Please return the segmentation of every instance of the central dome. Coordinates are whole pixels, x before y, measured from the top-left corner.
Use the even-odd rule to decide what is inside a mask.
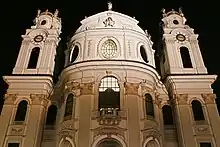
[[[138,23],[139,22],[135,19],[129,16],[113,11],[109,10],[110,11],[105,11],[91,16],[82,20],[81,23],[82,25],[77,29],[76,33],[78,33],[86,30],[99,29],[113,28],[122,29],[128,29],[140,32],[145,34],[145,32],[137,25]]]
[[[150,39],[149,34],[141,29],[138,25],[138,21],[135,19],[126,15],[109,10],[88,17],[81,21],[81,26],[77,29],[75,34],[72,37],[68,44],[68,49],[66,52],[66,66],[76,65],[76,64],[84,62],[88,62],[93,63],[102,61],[102,64],[112,59],[115,62],[111,64],[121,64],[121,61],[128,63],[134,62],[142,64],[142,66],[149,65],[152,67],[155,67],[154,55],[154,51],[152,48],[152,42]]]

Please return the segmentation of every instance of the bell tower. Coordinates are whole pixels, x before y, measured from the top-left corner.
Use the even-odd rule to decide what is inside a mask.
[[[13,74],[36,74],[53,75],[54,67],[55,63],[54,60],[56,52],[56,47],[57,47],[60,40],[59,36],[61,32],[61,21],[59,17],[58,19],[58,11],[56,10],[53,14],[47,11],[43,12],[39,11],[38,9],[37,16],[34,21],[35,25],[30,28],[32,29],[27,29],[25,35],[22,35],[23,40],[21,46],[19,54],[17,60],[16,64],[13,70]]]
[[[9,84],[8,89],[5,95],[5,101],[2,112],[0,116],[0,128],[1,132],[0,137],[0,146],[7,147],[11,145],[15,146],[26,147],[26,146],[33,147],[37,147],[41,146],[41,141],[44,127],[45,123],[45,119],[48,106],[51,104],[50,100],[50,96],[53,90],[53,80],[52,78],[54,69],[56,49],[60,40],[59,36],[61,32],[61,21],[58,15],[58,9],[53,13],[46,11],[42,13],[39,9],[37,15],[34,21],[34,25],[29,29],[27,29],[25,35],[22,35],[23,40],[22,41],[19,54],[17,60],[16,64],[13,70],[12,75],[4,76],[5,81]]]
[[[194,33],[193,29],[185,24],[186,19],[180,8],[178,12],[173,10],[166,13],[164,8],[163,10],[162,27],[163,35],[161,41],[163,45],[162,52],[160,59],[161,74],[165,85],[168,91],[171,105],[173,107],[176,125],[176,129],[178,136],[179,146],[184,147],[199,146],[203,146],[205,143],[209,146],[220,146],[220,141],[217,141],[213,138],[219,138],[220,132],[215,130],[219,127],[215,124],[219,123],[218,114],[215,102],[215,96],[211,87],[211,84],[216,80],[216,75],[212,75],[208,74],[202,58],[198,43],[198,35]],[[200,131],[204,128],[208,128],[204,131]]]
[[[204,64],[198,43],[198,35],[194,33],[194,30],[187,25],[186,24],[186,19],[183,14],[181,9],[179,9],[179,12],[173,10],[167,13],[166,14],[165,9],[163,9],[162,27],[163,33],[162,41],[163,47],[163,57],[161,57],[160,65],[161,69],[161,73],[163,77],[168,75],[177,74],[207,74],[207,70]]]

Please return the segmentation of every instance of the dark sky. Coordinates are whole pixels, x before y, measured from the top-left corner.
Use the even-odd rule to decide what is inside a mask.
[[[86,17],[107,10],[107,0],[98,0],[94,1],[84,0],[59,0],[61,1],[39,0],[31,1],[27,2],[23,0],[13,2],[8,0],[3,2],[6,4],[1,4],[1,37],[1,50],[0,56],[1,62],[0,66],[1,76],[11,74],[13,67],[14,67],[21,43],[21,35],[25,34],[25,30],[33,25],[33,21],[36,15],[38,8],[44,11],[48,8],[49,10],[54,12],[57,7],[60,12],[60,16],[62,19],[62,37],[64,41],[69,36],[71,36],[80,25],[80,21]],[[219,37],[216,35],[219,34],[219,10],[217,1],[198,1],[197,3],[193,1],[169,1],[165,0],[161,2],[160,1],[152,0],[112,0],[113,6],[113,10],[136,18],[139,22],[139,26],[143,29],[147,29],[151,35],[154,43],[158,40],[159,33],[158,30],[158,24],[161,18],[161,9],[171,10],[173,8],[177,11],[179,7],[183,7],[183,12],[188,21],[189,26],[195,29],[195,33],[199,34],[199,39],[200,47],[206,67],[208,68],[209,73],[220,73],[220,60],[218,52],[219,48]]]

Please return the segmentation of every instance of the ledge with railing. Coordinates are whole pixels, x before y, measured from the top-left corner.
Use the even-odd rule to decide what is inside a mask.
[[[118,108],[100,108],[99,111],[94,111],[93,119],[97,119],[97,121],[98,121],[100,125],[119,125],[120,121],[125,118],[125,112],[121,110]]]

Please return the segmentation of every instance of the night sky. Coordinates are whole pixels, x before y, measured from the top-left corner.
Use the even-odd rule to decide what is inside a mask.
[[[33,21],[37,13],[37,9],[41,9],[43,11],[47,10],[54,12],[56,8],[60,11],[59,15],[62,20],[62,42],[65,42],[66,38],[71,37],[80,25],[80,21],[87,17],[97,13],[102,12],[107,10],[107,0],[98,0],[94,1],[84,0],[64,0],[60,1],[38,0],[28,2],[21,0],[13,2],[8,0],[1,4],[1,29],[2,27],[1,36],[1,50],[0,57],[1,61],[0,72],[0,76],[11,74],[13,68],[15,64],[22,40],[21,35],[25,34],[26,29],[31,27],[33,25]],[[219,14],[218,1],[211,0],[207,1],[198,1],[197,3],[193,1],[161,1],[163,2],[152,0],[137,0],[133,1],[129,0],[112,0],[113,6],[113,11],[119,12],[136,18],[139,22],[139,25],[144,31],[146,28],[151,35],[154,43],[158,41],[159,34],[158,27],[159,22],[162,16],[160,11],[164,7],[167,11],[172,9],[178,10],[179,7],[182,7],[185,16],[187,20],[187,24],[194,29],[195,33],[199,35],[199,43],[205,64],[210,74],[216,74],[220,73],[220,60],[218,52],[219,48],[219,37],[216,35],[219,34]]]

